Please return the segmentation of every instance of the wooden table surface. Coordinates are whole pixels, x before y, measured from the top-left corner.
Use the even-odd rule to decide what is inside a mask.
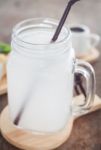
[[[10,42],[11,38],[12,27],[18,22],[22,20],[27,18],[38,17],[49,17],[59,19],[63,11],[65,6],[66,6],[67,0],[15,0],[0,0],[0,40],[7,41],[5,42]],[[75,121],[73,129],[70,137],[69,140],[64,143],[61,147],[57,148],[57,150],[101,150],[101,110],[100,110],[93,113],[80,118],[79,119]],[[67,23],[80,23],[88,25],[91,29],[92,32],[97,32],[100,36],[101,34],[101,0],[81,0],[81,2],[76,5],[72,10],[71,14],[69,16]],[[99,96],[101,96],[101,56],[98,61],[94,64],[93,65],[95,70],[97,82],[97,86],[96,91]],[[5,140],[0,134],[0,150],[19,150],[5,141]],[[7,104],[7,94],[0,96],[0,112]],[[98,47],[99,50],[101,50],[101,42]]]

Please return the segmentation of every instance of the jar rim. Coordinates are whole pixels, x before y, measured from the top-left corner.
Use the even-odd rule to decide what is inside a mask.
[[[33,18],[27,19],[22,21],[16,25],[15,26],[13,29],[13,37],[20,41],[21,42],[25,44],[28,44],[36,46],[38,45],[41,46],[42,45],[43,46],[52,45],[56,45],[64,43],[64,42],[69,40],[71,36],[71,31],[70,30],[66,25],[66,23],[63,27],[63,29],[65,29],[66,30],[68,34],[66,34],[66,36],[62,39],[58,41],[54,42],[47,43],[43,44],[45,43],[33,43],[22,40],[17,34],[18,29],[20,29],[22,25],[26,25],[24,24],[29,23],[33,21],[40,21],[40,22],[44,21],[43,24],[44,22],[47,23],[48,22],[56,26],[58,25],[58,20],[57,20],[50,18],[41,17],[37,18]]]

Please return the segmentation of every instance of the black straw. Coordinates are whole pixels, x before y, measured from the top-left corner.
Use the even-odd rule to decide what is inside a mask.
[[[16,125],[18,125],[21,117],[24,111],[26,106],[27,106],[28,101],[28,97],[27,97],[19,111],[14,121],[12,122]]]
[[[62,28],[64,24],[71,9],[74,4],[78,1],[81,1],[79,0],[69,0],[69,1],[66,8],[60,21],[55,33],[51,41],[51,42],[55,42],[57,40]],[[81,94],[80,93],[78,89],[78,85],[80,89],[84,96],[86,97],[86,93],[82,84],[81,75],[77,74],[75,77],[75,90],[77,95]]]
[[[82,75],[78,73],[77,74],[75,74],[75,91],[77,95],[80,95],[80,94],[82,92],[85,98],[86,98],[87,95],[86,95],[86,93],[84,88],[82,84]],[[79,90],[79,89],[81,89]],[[80,91],[80,90],[82,90]]]
[[[70,0],[68,3],[66,8],[60,21],[55,33],[51,41],[51,42],[55,42],[57,40],[63,26],[70,11],[72,6],[78,1],[81,1],[79,0]]]

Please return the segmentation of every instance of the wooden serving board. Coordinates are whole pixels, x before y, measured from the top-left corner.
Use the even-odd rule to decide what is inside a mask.
[[[6,74],[0,81],[0,95],[7,93],[7,81]]]
[[[77,55],[77,58],[80,59],[81,59],[90,63],[92,63],[96,61],[97,61],[98,57],[99,59],[100,54],[99,50],[95,49],[91,49],[90,51],[83,56],[81,56]]]
[[[68,125],[62,130],[56,133],[48,134],[38,134],[33,132],[33,133],[29,131],[25,131],[20,129],[13,125],[13,124],[10,120],[8,108],[7,106],[2,112],[0,119],[0,121],[1,131],[3,136],[8,142],[17,147],[22,149],[29,150],[50,150],[56,148],[65,142],[68,138],[71,132],[73,125],[74,120],[75,120],[79,117],[71,117],[71,118]],[[92,110],[91,108],[89,112],[90,113],[96,110],[101,109],[101,100],[97,95],[93,104]],[[82,95],[81,95],[75,98],[74,97],[76,104],[80,103],[81,99],[82,99]],[[80,114],[79,118],[81,116]]]

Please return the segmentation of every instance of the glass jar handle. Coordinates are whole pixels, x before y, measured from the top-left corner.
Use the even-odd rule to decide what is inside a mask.
[[[77,74],[81,74],[86,80],[86,97],[83,104],[81,105],[73,105],[73,111],[74,115],[79,116],[79,115],[87,113],[92,106],[94,100],[95,94],[96,81],[95,78],[95,73],[92,66],[88,63],[81,60],[76,60],[75,67],[75,73]]]

